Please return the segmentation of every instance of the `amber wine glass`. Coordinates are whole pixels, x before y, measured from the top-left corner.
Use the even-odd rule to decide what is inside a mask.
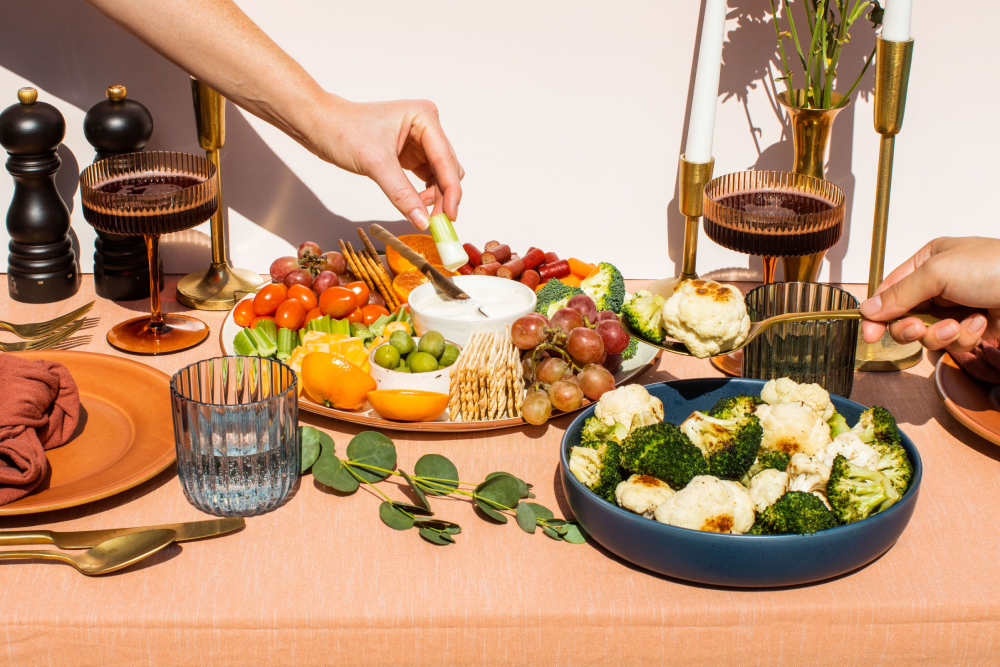
[[[150,269],[150,315],[128,320],[113,327],[107,334],[108,343],[117,349],[134,354],[157,355],[178,352],[198,345],[208,337],[209,327],[200,320],[189,316],[161,313],[158,244],[160,235],[189,229],[208,220],[218,208],[216,167],[206,158],[184,153],[151,151],[113,156],[96,162],[84,170],[80,178],[84,217],[96,229],[103,232],[144,237]]]

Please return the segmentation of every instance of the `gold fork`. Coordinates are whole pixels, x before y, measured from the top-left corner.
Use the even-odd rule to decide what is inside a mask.
[[[42,338],[84,315],[90,311],[95,302],[93,301],[67,314],[45,322],[19,325],[0,321],[0,329],[4,329],[13,333],[20,338],[28,340]]]
[[[0,343],[0,351],[5,352],[15,352],[22,351],[43,350],[48,349],[56,345],[78,331],[84,324],[86,320],[84,316],[69,325],[45,338],[22,343]]]
[[[863,319],[859,308],[842,310],[820,311],[800,313],[788,313],[771,317],[752,324],[744,341],[739,345],[730,349],[724,350],[719,354],[728,354],[743,348],[753,339],[776,324],[787,323],[842,319]],[[638,340],[658,349],[684,356],[694,356],[682,342],[666,339],[659,343],[648,340],[629,326],[627,319],[624,315],[619,318],[624,330]],[[929,326],[942,320],[928,313],[919,313],[911,312],[889,321],[894,322],[911,317],[916,317]]]

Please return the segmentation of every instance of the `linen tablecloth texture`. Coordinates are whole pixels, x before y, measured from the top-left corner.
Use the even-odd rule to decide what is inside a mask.
[[[435,500],[439,515],[464,526],[455,546],[439,547],[423,542],[414,531],[395,532],[378,521],[378,499],[364,490],[346,498],[318,486],[307,476],[286,506],[248,521],[244,531],[218,539],[174,545],[127,571],[101,578],[85,578],[63,564],[0,561],[0,665],[198,665],[202,666],[355,665],[375,666],[418,665],[708,665],[747,666],[996,665],[1000,651],[1000,527],[995,512],[1000,494],[1000,449],[966,430],[948,415],[934,388],[932,362],[927,359],[904,373],[858,374],[852,399],[889,408],[920,449],[926,469],[914,519],[891,551],[862,570],[821,584],[788,589],[757,591],[705,587],[650,574],[618,559],[594,544],[574,546],[480,520],[466,501]],[[548,425],[476,434],[392,434],[404,470],[429,451],[449,456],[467,481],[503,469],[533,483],[540,503],[566,513],[558,475],[558,446],[570,417]],[[67,530],[153,524],[206,518],[185,501],[173,469],[130,491],[77,509],[0,520],[0,529],[43,527]],[[115,354],[103,338],[109,327],[147,306],[139,302],[116,305],[101,299],[89,316],[99,320],[78,349]],[[4,319],[39,322],[94,299],[92,277],[86,276],[82,291],[66,303],[27,307],[0,296]],[[133,357],[169,373],[194,360],[216,355],[223,313],[197,313],[213,327],[210,340],[190,352],[164,357]],[[641,382],[719,375],[707,362],[668,355]],[[341,452],[358,428],[301,412],[301,420],[331,432]],[[165,311],[178,311],[172,278],[164,289]],[[399,487],[381,485],[392,497],[405,498]],[[850,286],[860,296],[865,286]]]

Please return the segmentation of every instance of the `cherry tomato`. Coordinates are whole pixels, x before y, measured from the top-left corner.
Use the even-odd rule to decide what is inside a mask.
[[[300,302],[306,311],[310,311],[318,306],[318,297],[311,289],[297,284],[288,289],[287,298],[296,300]]]
[[[357,308],[348,313],[347,318],[350,323],[354,323],[359,324],[363,323],[365,319],[362,309]]]
[[[250,326],[252,328],[256,327],[258,322],[264,320],[269,320],[276,323],[275,317],[268,315],[263,316],[259,316],[254,318]]]
[[[323,317],[323,314],[319,307],[316,307],[310,310],[309,310],[305,317],[304,324],[316,319]]]
[[[281,328],[297,330],[304,324],[306,312],[301,302],[296,299],[292,298],[286,300],[280,304],[276,312],[276,323]]]
[[[270,284],[261,289],[257,294],[253,301],[253,311],[257,316],[268,315],[274,313],[282,301],[284,301],[287,295],[287,290],[285,286],[281,284]]]
[[[356,302],[358,309],[364,306],[368,303],[369,293],[370,291],[367,285],[361,281],[355,281],[343,286],[347,289],[353,292],[356,296]]]
[[[233,319],[240,327],[249,327],[256,315],[253,309],[254,299],[248,299],[238,303],[233,312]]]
[[[389,316],[390,312],[383,306],[372,304],[364,306],[361,310],[364,317],[363,322],[366,326],[373,323],[382,315]]]
[[[324,315],[329,315],[334,318],[341,319],[357,308],[355,293],[343,287],[332,287],[323,291],[319,299],[319,307]]]

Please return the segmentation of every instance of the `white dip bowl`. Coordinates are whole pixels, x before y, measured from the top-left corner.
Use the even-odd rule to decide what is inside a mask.
[[[455,284],[471,297],[468,301],[453,301],[436,290],[431,282],[421,285],[411,292],[408,301],[416,336],[429,331],[437,331],[460,347],[464,347],[473,332],[501,332],[519,318],[534,311],[537,300],[533,290],[517,281],[489,276],[461,275],[453,277]],[[492,316],[487,318],[478,311],[477,304]]]
[[[430,372],[418,373],[408,373],[385,368],[375,363],[375,353],[378,348],[370,348],[370,374],[376,382],[378,390],[391,390],[396,389],[417,390],[450,394],[450,371],[456,364]],[[461,354],[462,346],[446,339],[446,341],[458,345]],[[414,337],[415,342],[419,343],[419,337]],[[377,347],[390,344],[386,342]]]

